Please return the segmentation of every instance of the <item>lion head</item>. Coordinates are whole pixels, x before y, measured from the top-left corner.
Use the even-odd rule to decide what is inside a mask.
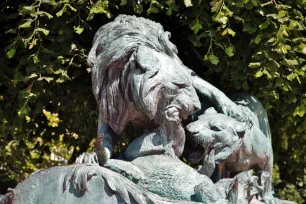
[[[141,125],[141,127],[160,125],[164,118],[164,113],[167,109],[175,107],[179,113],[179,117],[182,118],[199,109],[200,103],[195,90],[192,85],[191,76],[187,69],[178,57],[176,46],[169,41],[170,33],[164,31],[161,25],[152,21],[134,16],[120,15],[114,21],[104,25],[97,32],[94,38],[93,45],[88,57],[88,62],[92,68],[92,73],[93,91],[99,106],[100,115],[105,122],[109,124],[114,131],[119,134],[123,131],[127,123],[131,122],[135,125]]]

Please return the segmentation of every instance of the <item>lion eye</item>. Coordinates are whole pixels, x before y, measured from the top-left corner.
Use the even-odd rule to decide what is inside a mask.
[[[211,130],[216,131],[222,131],[222,128],[218,126],[213,126],[212,125]]]
[[[157,70],[156,70],[150,74],[149,79],[154,77],[158,74],[159,70],[158,68]]]
[[[142,72],[143,72],[147,71],[136,61],[133,61],[132,65],[133,69],[138,70]]]

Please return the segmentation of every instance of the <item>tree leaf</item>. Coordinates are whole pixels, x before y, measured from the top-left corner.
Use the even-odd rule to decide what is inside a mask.
[[[67,8],[66,10],[66,4],[61,10],[56,13],[57,18],[58,17],[61,17],[62,16],[65,11],[66,13]]]
[[[225,49],[225,53],[230,57],[234,56],[234,52],[233,47],[228,47],[226,48]]]
[[[201,43],[195,34],[194,33],[188,36],[188,40],[194,45],[192,46],[199,47],[202,45]]]
[[[272,91],[274,98],[278,100],[279,98],[279,93],[275,90]]]
[[[297,77],[297,74],[296,73],[292,73],[290,74],[286,77],[289,81],[291,81]]]
[[[288,60],[290,59],[285,59],[285,62],[289,65],[298,65],[298,61],[296,59]]]
[[[254,40],[254,43],[257,44],[261,41],[262,35],[262,34],[263,33],[259,32]]]
[[[14,73],[14,80],[18,82],[19,81],[23,81],[24,76],[18,71]]]
[[[151,6],[150,7],[147,11],[147,14],[156,13],[160,12],[159,11],[159,9],[153,5]]]
[[[77,27],[76,28],[75,26],[74,31],[78,34],[80,35],[83,31],[85,29],[79,26]]]
[[[42,28],[39,27],[39,28],[34,29],[41,32],[46,36],[50,33],[49,32],[47,29]]]
[[[244,23],[243,26],[243,30],[244,32],[248,32],[250,34],[254,33],[255,31],[256,33],[257,28],[253,25],[250,23]]]
[[[48,17],[48,19],[52,19],[53,17],[51,14],[44,11],[37,11],[39,12],[35,12],[39,15],[40,15]]]
[[[137,14],[141,14],[143,12],[143,6],[141,4],[137,4],[135,5],[134,10]],[[155,9],[153,9],[153,11],[150,11],[151,13],[157,12],[158,13],[159,11],[158,8],[154,7]],[[158,11],[155,11],[156,8]],[[110,18],[110,15],[107,17]],[[109,11],[108,14],[110,14]],[[147,11],[147,13],[149,12]],[[107,15],[107,14],[106,14]]]
[[[299,117],[303,117],[306,112],[306,106],[305,106],[302,104],[303,105],[297,106],[292,115],[294,116],[298,115]]]
[[[280,10],[278,14],[278,17],[281,18],[285,17],[287,13],[286,11],[282,10]]]
[[[120,6],[123,6],[127,4],[127,0],[121,0]]]
[[[39,62],[40,62],[40,61],[37,55],[34,55],[33,58],[33,60],[35,64]]]
[[[44,81],[45,80],[49,83],[53,80],[55,79],[52,77],[44,77]]]
[[[70,5],[72,4],[67,4],[67,5],[72,11],[77,12],[77,8],[76,10],[73,6]]]
[[[221,34],[223,36],[224,36],[228,33],[226,28]]]
[[[268,18],[265,22],[259,25],[260,30],[262,30],[268,27],[270,23],[270,21]]]
[[[258,78],[262,76],[263,74],[261,70],[259,70],[259,72],[258,70],[254,76],[256,77],[254,78]]]
[[[211,10],[211,12],[215,12],[220,10],[223,2],[222,0],[219,1],[215,0],[210,3],[212,7]]]
[[[235,36],[236,32],[229,28],[227,28],[227,31],[229,35]]]
[[[19,110],[18,108],[17,114],[18,112],[18,116],[23,116],[28,114],[31,109],[30,108],[28,105],[29,104],[27,104],[23,105]]]
[[[253,68],[257,68],[261,66],[261,63],[259,62],[252,62],[254,63],[249,63],[248,67]]]
[[[212,54],[212,55],[209,56],[209,60],[212,64],[217,65],[219,62],[219,58],[216,56]]]
[[[184,0],[184,3],[186,7],[190,7],[194,5],[192,3],[191,0]]]
[[[249,87],[247,81],[244,80],[242,83],[242,86],[243,90],[247,91],[248,89],[249,91]]]
[[[26,22],[18,26],[18,28],[27,28],[31,27],[31,25],[32,21],[26,21]]]
[[[193,27],[194,33],[197,34],[198,32],[202,27],[202,26],[199,22],[199,20],[197,20],[195,25]]]
[[[19,12],[20,15],[25,16],[27,14],[34,14],[35,12],[35,7],[33,6],[22,6]]]
[[[32,73],[29,77],[26,78],[29,79],[34,78],[38,76],[36,73]]]
[[[264,72],[262,73],[266,75],[268,79],[271,79],[272,77],[270,73],[265,69],[261,72]]]
[[[251,0],[251,1],[254,6],[258,6],[258,1],[256,0]]]
[[[8,58],[11,59],[13,56],[14,58],[14,56],[16,52],[17,51],[13,48],[10,49],[6,52],[8,53],[6,53]]]

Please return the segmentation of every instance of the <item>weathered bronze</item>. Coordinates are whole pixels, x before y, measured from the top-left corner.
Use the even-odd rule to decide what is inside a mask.
[[[241,100],[236,96],[229,98],[222,92],[198,76],[181,62],[177,55],[177,47],[169,41],[170,33],[163,30],[161,25],[147,19],[124,15],[119,15],[114,21],[102,26],[95,35],[92,48],[88,57],[88,62],[92,69],[93,92],[98,103],[99,111],[98,135],[93,154],[83,153],[76,161],[75,165],[55,167],[36,172],[5,195],[0,198],[0,203],[29,204],[40,203],[101,203],[106,204],[129,203],[145,204],[150,203],[186,203],[224,204],[265,203],[290,203],[273,197],[271,178],[273,162],[273,155],[270,130],[266,114],[259,101],[253,97],[244,94]],[[124,160],[112,159],[113,149],[128,123],[146,131],[127,146]],[[190,162],[203,165],[198,169],[193,169],[178,158],[183,154],[186,140],[185,130],[188,142],[195,148],[188,148]],[[200,117],[195,117],[185,128],[181,121],[196,112]],[[210,108],[200,110],[201,103],[210,104]],[[198,94],[206,100],[200,102]],[[253,176],[252,168],[257,171]]]

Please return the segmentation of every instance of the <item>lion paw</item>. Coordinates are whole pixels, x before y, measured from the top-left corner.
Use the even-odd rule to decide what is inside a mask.
[[[99,172],[101,167],[95,164],[89,164],[85,165],[77,165],[65,176],[65,180],[64,185],[65,186],[64,190],[68,189],[71,183],[72,184],[76,192],[83,192],[87,190],[88,188],[88,182],[93,176],[97,176]]]

